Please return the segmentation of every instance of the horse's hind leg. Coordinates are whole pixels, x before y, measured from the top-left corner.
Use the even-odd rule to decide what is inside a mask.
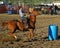
[[[13,33],[10,32],[9,34],[16,39],[17,39],[17,36]]]
[[[11,29],[9,33],[10,35],[16,39],[17,39],[17,37],[14,33],[15,30],[13,29]]]

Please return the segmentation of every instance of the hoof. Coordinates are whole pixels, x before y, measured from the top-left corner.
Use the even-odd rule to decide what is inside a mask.
[[[17,41],[17,42],[21,40],[19,39],[14,40]]]
[[[15,39],[17,39],[17,36],[14,36]]]

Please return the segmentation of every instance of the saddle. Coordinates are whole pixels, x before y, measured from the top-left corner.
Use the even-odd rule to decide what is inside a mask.
[[[28,28],[29,20],[29,18],[26,18],[26,20],[21,20],[16,22],[20,22],[27,28]]]

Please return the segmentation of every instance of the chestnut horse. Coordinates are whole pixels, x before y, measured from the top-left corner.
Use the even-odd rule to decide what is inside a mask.
[[[17,29],[24,31],[25,27],[23,23],[21,21],[15,20],[11,20],[7,22],[3,22],[2,25],[3,26],[7,26],[9,31],[10,31],[9,34],[16,39],[17,39],[17,37],[14,33],[16,30]],[[36,16],[32,14],[28,17],[28,28],[27,29],[29,30],[28,39],[30,39],[31,40],[33,36],[33,32],[35,28]]]

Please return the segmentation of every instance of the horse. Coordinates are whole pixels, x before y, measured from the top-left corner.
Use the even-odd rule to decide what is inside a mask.
[[[4,22],[3,21],[2,26],[7,26],[8,30],[10,31],[9,34],[16,39],[17,39],[17,36],[13,33],[18,29],[22,31],[24,31],[26,29],[24,23],[20,22],[22,21],[16,20],[9,20],[11,21]],[[31,40],[33,36],[33,32],[35,28],[36,18],[36,16],[32,14],[27,18],[28,22],[28,28],[27,28],[29,31],[28,35],[28,39]]]

